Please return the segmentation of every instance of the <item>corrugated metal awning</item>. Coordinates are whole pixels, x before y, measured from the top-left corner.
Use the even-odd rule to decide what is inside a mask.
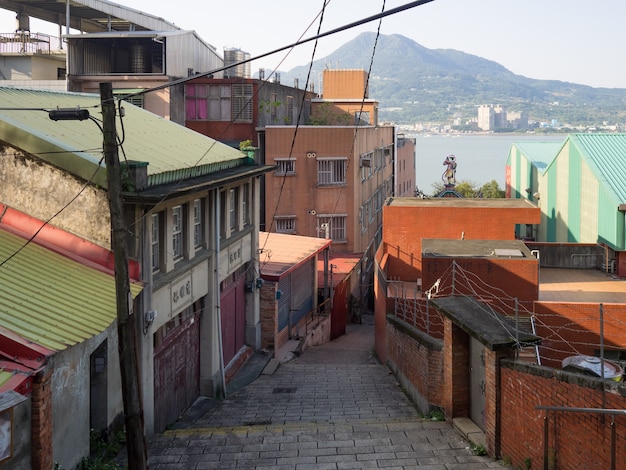
[[[102,152],[102,132],[94,122],[54,121],[49,118],[47,111],[59,108],[87,108],[93,117],[101,118],[100,96],[93,94],[57,92],[0,86],[0,139],[72,174],[107,188],[106,173]],[[119,158],[147,163],[149,185],[154,186],[193,177],[208,176],[227,169],[246,165],[249,159],[243,152],[128,103],[124,103],[123,131],[118,118],[117,131],[125,136]]]
[[[84,341],[104,331],[117,317],[114,276],[86,266],[33,243],[28,243],[22,238],[0,229],[0,279],[0,325],[21,337],[52,350],[61,350]],[[142,285],[131,284],[132,296],[136,296],[142,291]]]

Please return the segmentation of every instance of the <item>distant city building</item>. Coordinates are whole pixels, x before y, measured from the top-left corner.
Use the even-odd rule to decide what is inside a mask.
[[[513,112],[509,112],[501,105],[490,105],[480,105],[478,108],[478,128],[484,131],[492,131],[498,129],[510,129],[515,130],[528,128],[528,117],[527,113],[523,111]]]

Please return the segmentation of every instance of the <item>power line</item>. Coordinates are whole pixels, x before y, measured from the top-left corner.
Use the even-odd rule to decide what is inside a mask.
[[[123,96],[121,99],[127,99],[131,97],[139,96],[149,92],[156,91],[185,83],[194,79],[207,76],[263,58],[303,44],[323,38],[367,23],[429,3],[435,0],[417,0],[406,4],[365,18],[308,38],[299,40],[294,43],[287,45],[263,54],[205,72],[169,82],[165,84],[143,90]]]

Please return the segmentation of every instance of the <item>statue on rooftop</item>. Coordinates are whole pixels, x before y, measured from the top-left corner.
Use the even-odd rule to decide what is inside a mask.
[[[442,176],[442,180],[446,183],[446,186],[454,186],[456,183],[456,179],[455,177],[457,164],[456,161],[456,157],[453,155],[448,155],[445,160],[443,164],[447,167]]]

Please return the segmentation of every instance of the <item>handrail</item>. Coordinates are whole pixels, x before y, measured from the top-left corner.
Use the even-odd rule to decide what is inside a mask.
[[[592,408],[563,407],[561,406],[536,406],[535,409],[539,410],[561,412],[582,412],[613,415],[626,415],[626,410],[614,409]],[[548,459],[548,448],[549,430],[548,415],[544,416],[544,434],[543,438],[544,452],[544,470],[549,470]],[[611,449],[610,456],[611,460],[610,469],[615,470],[616,461],[615,457],[616,447],[616,429],[614,419],[612,419],[610,424],[611,428]]]

